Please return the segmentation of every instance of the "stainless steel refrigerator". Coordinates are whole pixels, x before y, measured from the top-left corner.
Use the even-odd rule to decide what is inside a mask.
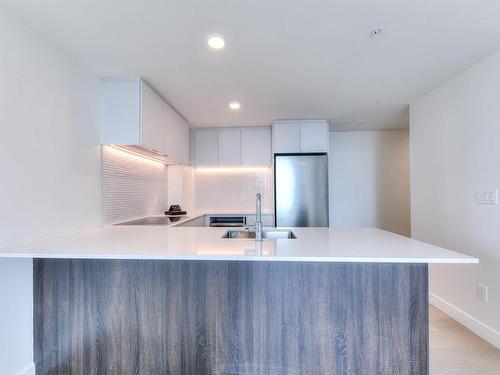
[[[275,192],[275,224],[279,227],[329,227],[328,183],[328,158],[326,154],[275,154],[274,172]]]

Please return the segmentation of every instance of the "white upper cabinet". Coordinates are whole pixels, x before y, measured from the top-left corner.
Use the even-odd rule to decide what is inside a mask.
[[[271,128],[238,128],[192,129],[192,161],[194,165],[201,166],[270,166],[272,162],[271,137]]]
[[[300,127],[300,148],[301,152],[328,152],[329,140],[329,126],[328,122],[324,121],[313,121],[309,122],[301,122]]]
[[[271,128],[258,128],[256,129],[241,129],[241,143],[242,165],[249,166],[266,166],[272,164],[271,139]]]
[[[148,85],[144,84],[142,86],[142,133],[141,131],[142,138],[140,144],[156,152],[166,152],[166,148],[164,142],[164,128],[166,127],[164,115],[164,102]]]
[[[273,153],[291,153],[328,152],[329,140],[329,125],[327,121],[323,120],[315,120],[307,121],[304,120],[300,121],[275,121],[272,126],[273,130]]]
[[[136,145],[141,144],[142,138],[141,125],[141,82],[138,80],[112,81],[104,81],[102,85],[102,143],[122,145],[132,144]]]
[[[168,105],[163,107],[163,114],[164,120],[167,125],[163,135],[163,141],[168,155],[184,164],[189,164],[189,125],[173,108]]]
[[[218,152],[217,147],[218,139],[217,130],[207,130],[196,130],[194,133],[194,138],[193,142],[194,146],[194,164],[200,166],[214,166],[218,164]]]
[[[293,153],[300,152],[300,135],[301,131],[299,122],[289,121],[285,121],[281,122],[275,122],[272,127],[273,133],[273,149],[274,153]]]
[[[218,129],[218,164],[227,166],[230,165],[241,165],[241,129]]]
[[[180,163],[188,163],[189,125],[176,111],[143,80],[135,78],[133,79],[107,79],[103,80],[102,97],[102,143],[126,146],[138,146],[168,157],[170,161]]]

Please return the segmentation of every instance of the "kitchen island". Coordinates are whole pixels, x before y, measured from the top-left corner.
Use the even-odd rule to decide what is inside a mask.
[[[45,240],[1,250],[0,257],[34,257],[34,293],[35,361],[39,374],[380,374],[428,374],[428,288],[427,269],[429,263],[476,263],[478,259],[373,228],[341,229],[315,228],[291,228],[297,238],[275,240],[225,239],[223,228],[152,227],[113,227]]]

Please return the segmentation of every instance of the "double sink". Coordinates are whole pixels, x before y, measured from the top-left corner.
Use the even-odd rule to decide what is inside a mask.
[[[295,239],[297,238],[293,232],[289,230],[262,230],[262,239]],[[221,238],[234,239],[256,239],[256,231],[240,230],[228,230]]]
[[[270,230],[263,230],[263,224],[261,218],[261,194],[257,192],[256,197],[256,221],[255,226],[251,227],[247,227],[241,230],[229,230],[221,237],[228,239],[253,239],[259,241],[265,239],[274,240],[281,239],[295,239],[297,238],[293,232],[289,230],[278,229]]]

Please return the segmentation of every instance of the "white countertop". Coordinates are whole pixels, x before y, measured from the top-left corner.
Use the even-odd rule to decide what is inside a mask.
[[[268,261],[367,262],[412,263],[478,263],[477,259],[452,251],[378,229],[370,228],[337,229],[329,228],[290,228],[298,239],[263,240],[259,242],[251,239],[227,239],[221,238],[228,228],[157,226],[113,226],[101,229],[48,239],[0,249],[0,257],[107,259],[152,259],[175,260],[225,260]]]

